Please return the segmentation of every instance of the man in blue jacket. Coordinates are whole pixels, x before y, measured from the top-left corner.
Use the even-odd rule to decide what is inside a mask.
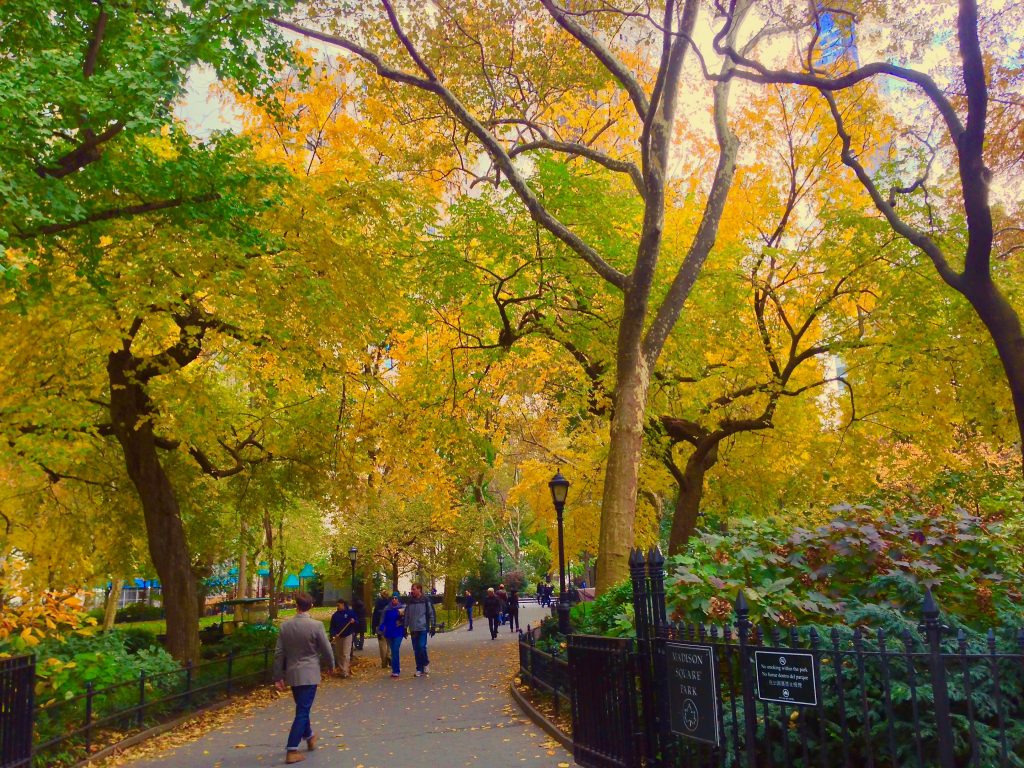
[[[424,595],[422,585],[418,583],[413,583],[405,611],[405,624],[410,634],[416,662],[416,671],[414,677],[429,675],[429,659],[427,651],[427,642],[428,634],[434,634],[436,623],[436,614],[432,600]]]

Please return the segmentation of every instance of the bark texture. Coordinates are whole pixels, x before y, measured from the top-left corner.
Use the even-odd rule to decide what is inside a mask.
[[[122,449],[128,475],[137,491],[143,511],[151,559],[160,579],[167,625],[167,649],[176,660],[198,662],[200,645],[198,631],[197,592],[192,570],[191,556],[176,494],[168,476],[159,459],[158,441],[153,429],[152,418],[154,410],[144,386],[135,375],[136,359],[126,349],[109,354],[107,367],[110,386],[110,412],[113,432]]]

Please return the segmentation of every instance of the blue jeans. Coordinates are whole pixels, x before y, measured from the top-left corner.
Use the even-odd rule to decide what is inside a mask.
[[[391,657],[391,662],[392,674],[398,675],[400,672],[400,663],[399,661],[400,647],[404,638],[401,636],[388,638],[388,642],[390,647]]]
[[[301,686],[293,686],[291,690],[296,708],[294,718],[287,741],[287,751],[298,750],[301,740],[310,738],[313,734],[310,721],[310,711],[314,701],[317,690],[317,685],[305,685]]]
[[[412,644],[414,652],[416,667],[417,671],[422,672],[429,663],[427,649],[428,631],[416,631],[411,633]]]
[[[469,606],[466,610],[469,624],[469,629],[473,629],[473,608]]]

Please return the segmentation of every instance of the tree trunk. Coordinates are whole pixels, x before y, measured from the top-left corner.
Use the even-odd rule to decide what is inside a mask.
[[[604,486],[600,524],[596,587],[598,595],[629,576],[628,555],[634,541],[635,509],[642,447],[644,418],[649,381],[649,370],[636,342],[631,350],[620,351],[614,409],[610,430],[610,446]],[[624,318],[623,322],[642,322],[642,317]],[[629,313],[629,301],[623,311]],[[623,334],[620,330],[620,349]]]
[[[244,522],[242,528],[242,548],[240,553],[237,580],[235,592],[235,599],[241,599],[249,596],[248,580],[247,553],[245,549]],[[241,605],[236,605],[234,615],[236,621],[241,619]]]
[[[132,356],[127,350],[109,354],[107,369],[111,387],[110,404],[113,432],[122,449],[128,474],[139,496],[144,516],[150,555],[162,585],[167,631],[167,649],[173,657],[182,662],[199,660],[197,596],[186,535],[174,489],[159,460],[157,443],[152,424],[153,408],[144,387],[137,381],[131,368]]]
[[[458,579],[450,575],[445,575],[445,582],[443,600],[443,605],[447,612],[451,612],[455,610],[456,606],[456,600],[458,592]]]
[[[963,291],[991,335],[1003,367],[1010,390],[1014,408],[1023,468],[1024,464],[1024,336],[1019,315],[996,285],[990,280],[980,281],[966,281]]]
[[[274,537],[273,524],[268,510],[264,507],[264,513],[263,520],[267,553],[268,581],[269,613],[268,615],[271,622],[276,621],[278,613],[277,608],[277,600],[274,558]]]
[[[681,477],[677,477],[678,491],[669,542],[669,555],[680,554],[684,552],[690,539],[696,530],[703,493],[705,474],[718,462],[717,443],[710,447],[699,446],[689,457]]]
[[[117,608],[123,591],[123,579],[114,577],[111,581],[111,587],[108,593],[105,605],[104,616],[102,627],[103,632],[111,631],[115,622]]]
[[[391,572],[392,590],[397,592],[398,588],[399,572],[398,563],[397,559],[391,562]]]

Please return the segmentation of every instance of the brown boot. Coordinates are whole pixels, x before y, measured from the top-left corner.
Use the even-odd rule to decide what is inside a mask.
[[[291,750],[286,753],[286,764],[292,764],[304,761],[306,757],[297,751]]]
[[[316,734],[312,734],[307,741],[307,750],[312,751],[316,749],[317,745],[318,736]]]

